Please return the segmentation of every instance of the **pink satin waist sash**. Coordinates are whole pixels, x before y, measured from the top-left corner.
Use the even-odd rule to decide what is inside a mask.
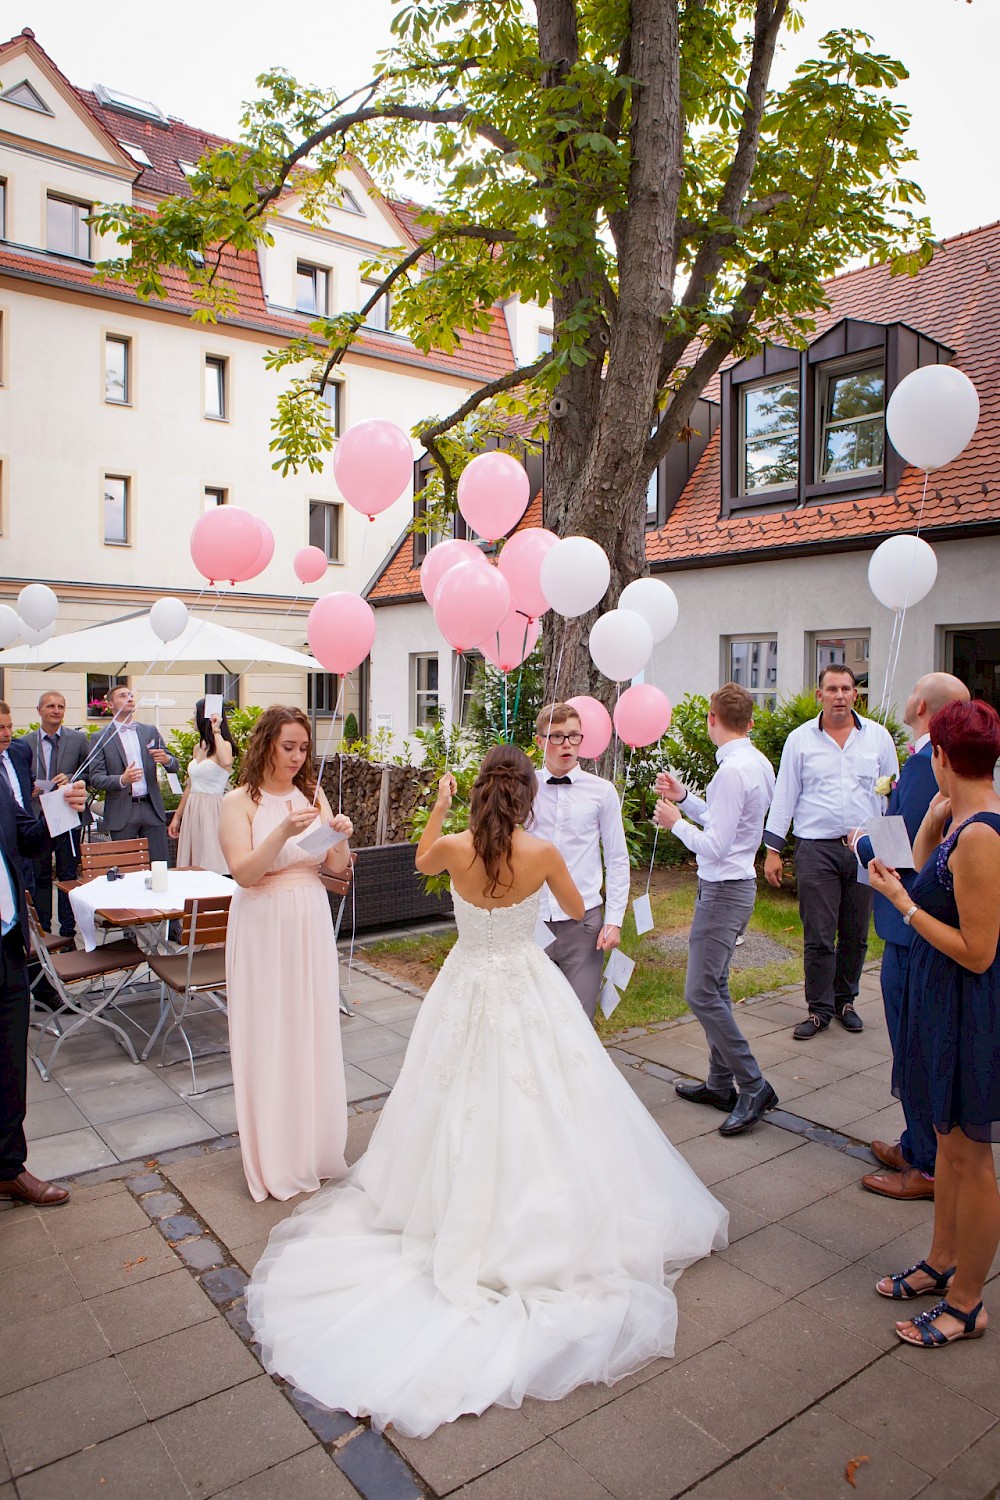
[[[269,872],[252,886],[243,888],[240,893],[244,897],[252,897],[276,890],[301,886],[317,886],[322,890],[319,880],[317,866],[294,865],[286,868]]]

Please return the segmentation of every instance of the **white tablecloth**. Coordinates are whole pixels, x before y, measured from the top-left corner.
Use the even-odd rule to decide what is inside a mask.
[[[92,951],[96,946],[96,912],[107,909],[129,909],[153,913],[180,911],[188,899],[234,895],[237,885],[231,878],[210,871],[168,870],[166,892],[154,892],[146,887],[149,871],[130,872],[113,882],[101,877],[74,888],[69,894],[75,918],[87,951]]]

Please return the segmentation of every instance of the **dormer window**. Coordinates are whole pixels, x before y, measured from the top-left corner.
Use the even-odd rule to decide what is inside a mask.
[[[26,80],[22,81],[4,90],[0,95],[0,101],[12,104],[51,116],[53,112],[38,93],[31,83]]]
[[[121,144],[125,150],[136,162],[145,168],[151,168],[153,164],[150,159],[144,148],[136,144],[126,141],[122,141]]]
[[[846,368],[835,365],[821,367],[818,385],[819,417],[818,428],[820,439],[817,449],[818,471],[816,478],[821,481],[881,474],[884,448],[885,378],[884,362],[880,361]]]
[[[168,119],[164,112],[151,100],[136,96],[95,83],[94,93],[99,103],[106,107],[137,117],[151,120],[161,125],[168,125]]]
[[[741,397],[741,493],[746,495],[785,488],[795,483],[798,475],[800,405],[798,372],[792,376],[743,389]]]

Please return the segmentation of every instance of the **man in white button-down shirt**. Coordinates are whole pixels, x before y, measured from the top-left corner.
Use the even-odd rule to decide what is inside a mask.
[[[536,740],[545,758],[529,832],[552,842],[562,855],[585,904],[585,916],[579,921],[567,917],[545,886],[542,890],[540,914],[556,940],[545,950],[571,984],[590,1020],[597,1008],[605,952],[618,946],[630,890],[630,866],[618,795],[612,783],[579,767],[579,747],[583,739],[580,719],[569,705],[561,703],[544,707],[536,719]],[[601,897],[602,885],[606,885],[604,906]]]
[[[763,840],[769,849],[765,864],[766,879],[777,888],[782,880],[781,850],[790,824],[794,824],[796,872],[799,908],[804,930],[804,976],[808,1017],[793,1029],[794,1038],[806,1041],[828,1027],[835,1015],[847,1031],[859,1032],[864,1028],[854,1005],[866,953],[872,901],[872,890],[858,880],[858,865],[849,834],[882,811],[874,786],[883,775],[895,779],[899,769],[895,745],[889,732],[875,720],[862,718],[853,709],[858,690],[853,672],[845,666],[830,666],[820,674],[817,696],[823,708],[818,717],[794,730],[785,742]]]
[[[706,1083],[683,1079],[674,1086],[680,1098],[713,1106],[727,1113],[719,1132],[727,1136],[745,1132],[779,1099],[764,1077],[734,1016],[727,976],[737,941],[749,921],[756,897],[755,861],[775,783],[772,765],[748,740],[754,706],[752,695],[738,685],[730,682],[711,696],[707,724],[719,768],[702,798],[688,791],[672,774],[662,773],[655,779],[659,800],[653,818],[697,856],[698,890],[688,949],[685,1001],[706,1032],[710,1057]]]

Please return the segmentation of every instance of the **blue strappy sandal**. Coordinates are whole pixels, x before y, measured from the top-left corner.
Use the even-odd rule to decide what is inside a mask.
[[[956,1341],[982,1337],[986,1331],[986,1327],[976,1328],[976,1320],[983,1306],[982,1301],[967,1314],[955,1308],[944,1299],[932,1308],[910,1320],[920,1336],[920,1344],[908,1338],[897,1328],[897,1335],[901,1341],[914,1347],[939,1348]],[[949,1315],[963,1325],[963,1331],[949,1335],[944,1334],[933,1325],[942,1315]]]
[[[949,1282],[955,1273],[955,1266],[940,1273],[923,1260],[903,1271],[889,1277],[892,1284],[892,1292],[882,1291],[877,1283],[875,1289],[880,1296],[897,1300],[912,1300],[921,1296],[938,1295],[946,1291]],[[921,1289],[914,1289],[905,1278],[920,1270],[933,1279],[934,1285]]]

